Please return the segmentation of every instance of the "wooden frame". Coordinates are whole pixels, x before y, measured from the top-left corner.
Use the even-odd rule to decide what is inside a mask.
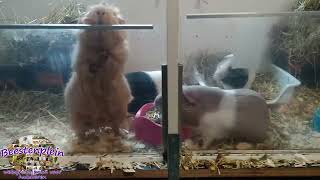
[[[320,170],[317,168],[283,168],[279,169],[252,169],[230,170],[222,170],[220,175],[216,174],[212,174],[209,170],[199,170],[185,171],[181,171],[180,176],[182,178],[197,178],[220,177],[280,177],[311,177],[320,176]],[[84,179],[97,178],[103,178],[107,179],[116,178],[126,178],[130,179],[137,178],[143,179],[156,178],[168,178],[167,170],[151,170],[149,171],[138,171],[134,174],[125,174],[121,171],[117,171],[111,174],[110,171],[78,171],[64,172],[59,175],[51,175],[45,176],[49,179],[73,179],[80,178]],[[4,175],[0,172],[0,179],[17,179],[17,177],[13,175]]]
[[[320,176],[320,168],[316,167],[304,168],[306,167],[298,168],[285,168],[272,168],[250,169],[220,169],[220,174],[216,172],[213,172],[208,169],[188,170],[188,171],[180,169],[180,178],[196,178],[219,177],[309,177]],[[79,170],[63,172],[58,175],[48,175],[47,178],[61,179],[70,178],[143,178],[167,178],[168,176],[167,169],[160,169],[158,170],[135,170],[135,172],[127,172],[120,170],[116,170],[111,173],[111,170]],[[62,164],[79,161],[85,163],[95,163],[96,161],[101,159],[106,161],[111,160],[118,162],[162,162],[162,157],[158,154],[142,154],[111,154],[103,157],[89,156],[70,156],[60,157],[59,160]],[[285,150],[277,151],[278,150],[260,151],[255,151],[223,151],[224,154],[228,154],[227,156],[233,159],[245,159],[252,158],[266,154],[275,159],[293,159],[296,153],[303,154],[307,159],[320,161],[320,153],[316,153],[315,151]],[[198,159],[211,159],[216,158],[218,154],[223,152],[215,151],[194,151],[195,157]],[[13,179],[17,177],[13,175],[5,175],[0,172],[0,179]],[[210,154],[208,155],[197,155],[199,154]]]
[[[320,176],[320,168],[274,168],[252,169],[221,169],[220,173],[214,173],[207,169],[191,170],[188,171],[180,170],[180,177],[297,177]],[[48,178],[62,179],[69,178],[168,178],[168,172],[165,168],[159,170],[136,170],[136,172],[130,172],[128,173],[118,170],[112,173],[110,170],[94,170],[90,171],[84,170],[79,170],[67,172],[63,172],[59,175],[47,175]],[[247,150],[245,151],[225,151],[221,152],[217,151],[194,151],[196,157],[198,158],[211,159],[216,158],[219,153],[224,153],[233,158],[244,159],[261,155],[268,154],[274,158],[284,158],[288,159],[293,158],[294,154],[300,153],[311,160],[320,160],[320,151],[296,150],[267,150],[265,151]],[[162,157],[158,154],[114,154],[99,158],[108,159],[115,161],[145,162],[158,161],[162,161]],[[67,156],[59,158],[59,161],[66,163],[72,161],[77,161],[93,163],[100,159],[95,156]],[[16,179],[16,177],[0,173],[0,178],[7,179]],[[172,69],[174,70],[169,70],[170,74],[174,74],[178,79],[178,66]],[[179,111],[176,109],[172,111],[169,110],[169,119],[177,116],[176,111]],[[171,134],[179,134],[176,130],[175,124],[172,124]],[[172,57],[174,58],[179,52],[173,52]],[[172,62],[167,64],[176,65],[176,62]],[[170,90],[169,97],[174,96]],[[209,155],[198,155],[200,154],[211,154]],[[175,95],[174,99],[179,99]],[[170,102],[175,101],[171,99]],[[173,32],[176,32],[174,28]]]

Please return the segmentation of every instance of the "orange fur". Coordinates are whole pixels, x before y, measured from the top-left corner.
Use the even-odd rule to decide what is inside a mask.
[[[115,134],[119,136],[119,130],[120,126],[127,118],[127,107],[132,99],[131,93],[127,82],[124,76],[124,66],[127,60],[128,44],[125,32],[121,31],[101,31],[85,30],[80,32],[79,37],[79,42],[75,59],[72,66],[74,71],[71,78],[66,87],[65,92],[65,100],[67,109],[70,113],[71,123],[79,139],[83,139],[86,131],[90,129],[96,129],[103,126],[108,126],[112,127]],[[99,4],[91,7],[79,23],[90,24],[96,24],[98,20],[104,24],[121,24],[125,23],[116,7],[111,6],[104,4]],[[97,68],[95,72],[90,71],[92,64]]]

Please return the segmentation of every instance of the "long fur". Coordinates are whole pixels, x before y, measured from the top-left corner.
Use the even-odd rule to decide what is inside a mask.
[[[126,33],[122,31],[107,31],[85,30],[80,32],[78,46],[76,49],[75,58],[72,65],[73,71],[72,76],[65,89],[65,100],[67,109],[70,113],[71,123],[73,129],[80,140],[85,138],[85,132],[89,130],[107,126],[112,127],[115,135],[119,135],[119,129],[121,125],[127,118],[128,105],[132,99],[131,93],[127,82],[124,76],[124,66],[127,60],[128,48],[128,43],[126,37]],[[103,24],[124,24],[125,22],[121,16],[118,8],[104,4],[100,4],[89,7],[88,12],[81,18],[79,23],[93,25],[98,23]]]

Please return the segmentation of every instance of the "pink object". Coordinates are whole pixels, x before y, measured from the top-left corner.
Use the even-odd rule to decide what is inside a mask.
[[[154,122],[146,117],[145,116],[148,111],[154,107],[154,103],[150,103],[146,104],[142,107],[140,109],[135,116],[133,124],[136,138],[146,143],[154,145],[158,145],[162,144],[162,125]],[[182,127],[182,130],[181,137],[183,140],[191,137],[191,130],[190,128]]]

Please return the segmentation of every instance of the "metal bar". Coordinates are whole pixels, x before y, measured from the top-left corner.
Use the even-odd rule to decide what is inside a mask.
[[[252,17],[271,17],[290,16],[302,16],[315,17],[319,17],[320,19],[320,11],[296,11],[294,12],[280,12],[266,13],[250,12],[230,13],[214,13],[194,14],[187,14],[186,17],[188,19],[199,19],[218,18],[233,18]]]
[[[182,99],[183,93],[183,64],[179,63],[178,66],[178,95],[177,93],[178,97],[178,121],[179,135],[181,131],[181,124],[182,114],[181,116],[182,110],[182,103],[183,105],[182,101],[183,97]]]
[[[167,160],[168,154],[167,144],[168,142],[168,103],[168,88],[167,84],[168,80],[167,75],[167,65],[162,65],[162,109],[162,128],[163,146],[163,160],[166,164],[168,162],[168,158]]]
[[[179,134],[168,134],[168,179],[171,180],[178,180],[180,176],[180,139]]]
[[[153,29],[153,25],[146,24],[146,25],[135,24],[131,24],[111,25],[95,25],[77,24],[0,24],[0,29],[78,29],[97,30],[144,30],[148,30]]]

